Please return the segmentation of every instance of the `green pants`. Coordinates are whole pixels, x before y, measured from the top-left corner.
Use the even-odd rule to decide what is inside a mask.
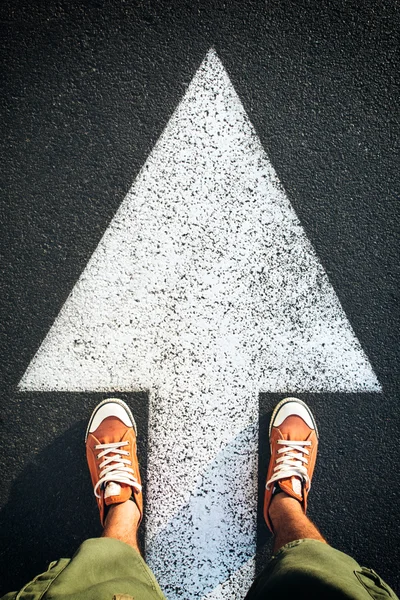
[[[72,559],[61,559],[50,564],[48,570],[38,576],[20,591],[7,594],[0,600],[135,600],[166,600],[151,571],[137,551],[128,545],[112,538],[97,538],[87,540],[81,545]]]
[[[374,571],[360,566],[354,559],[324,543],[310,539],[302,539],[290,543],[281,548],[270,560],[252,586],[245,600],[266,600],[292,598],[296,600],[370,600],[372,598],[378,600],[398,599],[394,592],[380,578]]]
[[[62,559],[49,565],[49,569],[29,583],[20,591],[7,594],[1,600],[165,600],[163,595],[152,573],[138,553],[123,542],[108,538],[85,540],[72,559]],[[384,600],[397,598],[393,591],[371,570],[360,567],[357,562],[345,554],[319,541],[306,539],[293,542],[283,547],[268,563],[249,591],[246,600],[279,600],[288,598],[314,600]]]

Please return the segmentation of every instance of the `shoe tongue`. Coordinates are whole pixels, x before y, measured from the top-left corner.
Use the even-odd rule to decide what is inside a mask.
[[[288,478],[279,480],[279,486],[283,492],[296,499],[302,502],[303,498],[302,482],[300,478],[295,476],[293,476]]]
[[[124,502],[130,498],[132,494],[132,490],[130,486],[124,483],[113,482],[109,482],[106,487],[104,491],[104,498],[106,505]]]

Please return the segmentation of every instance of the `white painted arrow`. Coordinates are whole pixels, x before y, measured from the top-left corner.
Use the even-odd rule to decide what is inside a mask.
[[[147,557],[169,599],[240,598],[252,582],[256,532],[256,494],[258,391],[380,391],[379,383],[292,208],[216,53],[210,51],[77,283],[21,381],[21,390],[118,391],[150,389],[147,524]]]

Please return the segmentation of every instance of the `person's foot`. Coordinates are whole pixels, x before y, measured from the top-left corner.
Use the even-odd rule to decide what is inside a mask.
[[[134,499],[142,518],[143,510],[143,503],[141,482],[136,449],[136,425],[130,409],[122,400],[115,398],[110,398],[101,402],[94,410],[89,421],[85,438],[87,459],[95,495],[100,513],[100,521],[104,527],[108,506]]]
[[[269,528],[273,532],[272,524],[269,515],[269,510],[273,496],[281,490],[301,503],[305,514],[307,506],[307,498],[315,465],[318,442],[318,431],[313,415],[305,403],[298,399],[289,397],[281,401],[276,407],[271,418],[269,433],[271,456],[268,470],[264,501],[264,517]]]

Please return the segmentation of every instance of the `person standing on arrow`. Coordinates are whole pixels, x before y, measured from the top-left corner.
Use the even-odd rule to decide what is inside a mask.
[[[7,593],[2,600],[166,600],[154,576],[141,555],[137,539],[137,532],[143,516],[143,496],[136,447],[136,425],[129,407],[120,399],[110,398],[101,402],[92,413],[86,433],[86,450],[89,469],[103,527],[103,537],[84,541],[72,559],[61,559],[50,564],[48,570],[30,582],[19,592]],[[269,432],[271,453],[264,499],[264,515],[267,525],[274,536],[273,556],[250,588],[245,600],[269,600],[291,598],[313,600],[345,600],[397,599],[395,593],[374,571],[360,566],[353,558],[331,547],[306,515],[307,500],[317,455],[318,433],[314,418],[306,403],[296,398],[285,398],[276,407],[272,415]]]

